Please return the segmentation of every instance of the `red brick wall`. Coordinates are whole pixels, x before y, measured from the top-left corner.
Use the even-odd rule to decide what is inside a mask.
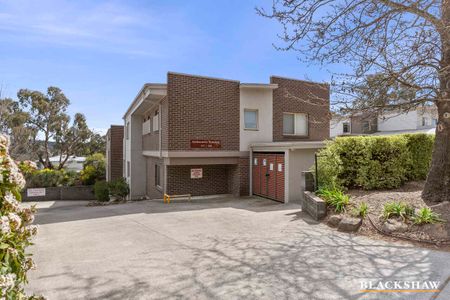
[[[245,158],[241,158],[239,159],[240,181],[240,196],[248,196],[249,194],[249,171],[250,173],[249,158],[247,157]]]
[[[123,146],[124,130],[124,126],[116,125],[112,125],[108,131],[107,136],[107,142],[109,145],[110,152],[108,155],[108,169],[109,167],[108,173],[112,175],[110,175],[110,179],[113,180],[123,177]]]
[[[172,73],[168,73],[168,150],[185,150],[212,151],[216,150],[220,151],[227,150],[239,151],[239,103],[240,99],[239,94],[239,82]],[[190,149],[190,141],[195,139],[206,140],[208,139],[221,141],[221,149]]]
[[[229,186],[229,177],[231,166],[227,165],[213,165],[191,166],[173,166],[169,165],[167,168],[167,194],[187,194],[189,193],[195,196],[200,195],[225,194],[230,193]],[[199,179],[190,179],[190,168],[203,168],[203,178]]]
[[[279,88],[274,90],[273,95],[273,141],[285,141],[302,140],[319,141],[329,138],[330,125],[329,112],[329,100],[330,94],[328,85],[298,80],[284,78],[272,76],[270,82],[279,85]],[[283,112],[300,113],[307,113],[309,121],[309,133],[307,137],[291,136],[283,136]]]

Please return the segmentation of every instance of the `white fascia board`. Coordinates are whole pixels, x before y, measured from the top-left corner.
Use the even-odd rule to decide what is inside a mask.
[[[164,96],[167,94],[167,85],[165,84],[153,83],[146,83],[141,89],[136,96],[132,103],[131,103],[123,117],[123,119],[127,119],[125,118],[130,114],[132,114],[135,109],[141,105],[145,98],[152,94]]]
[[[273,90],[278,88],[278,84],[267,84],[249,83],[241,83],[240,85],[240,89],[269,89]]]

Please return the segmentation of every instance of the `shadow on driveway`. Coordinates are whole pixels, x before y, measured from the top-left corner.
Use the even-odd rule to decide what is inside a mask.
[[[37,202],[38,203],[28,202],[24,203],[27,205],[37,204],[38,210],[36,217],[35,224],[46,224],[100,218],[140,213],[151,214],[169,213],[176,212],[228,208],[240,209],[255,212],[284,211],[282,210],[302,209],[298,203],[286,204],[259,197],[243,197],[239,198],[227,196],[210,199],[193,199],[190,203],[186,200],[177,200],[169,204],[165,204],[162,200],[150,200],[136,201],[127,203],[101,206],[87,206],[88,201],[59,201]],[[305,215],[301,216],[309,218]]]

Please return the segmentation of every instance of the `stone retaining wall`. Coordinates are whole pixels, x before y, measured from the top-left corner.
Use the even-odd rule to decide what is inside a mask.
[[[22,193],[22,201],[53,201],[76,200],[96,200],[93,190],[93,186],[71,186],[69,187],[51,187],[45,188],[45,196],[40,196],[28,197],[26,188]]]
[[[327,212],[326,208],[326,204],[324,200],[314,194],[313,192],[305,191],[304,194],[304,198],[302,202],[302,211],[303,211],[309,214],[314,220],[318,221],[322,219],[326,216]]]

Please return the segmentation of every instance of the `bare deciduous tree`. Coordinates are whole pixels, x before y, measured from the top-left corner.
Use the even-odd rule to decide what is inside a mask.
[[[369,110],[382,113],[388,110],[410,110],[433,102],[437,107],[439,116],[432,162],[425,188],[422,194],[423,198],[430,202],[450,201],[450,0],[326,0],[322,1],[308,0],[274,0],[271,9],[257,8],[257,12],[262,16],[277,20],[283,27],[283,32],[279,36],[282,42],[278,49],[298,51],[305,60],[323,63],[343,63],[353,68],[351,74],[340,74],[333,79],[333,90],[336,96],[333,104],[345,109]],[[354,101],[369,77],[378,74],[379,84],[390,86],[400,86],[414,97],[393,97],[373,98],[368,101]]]

